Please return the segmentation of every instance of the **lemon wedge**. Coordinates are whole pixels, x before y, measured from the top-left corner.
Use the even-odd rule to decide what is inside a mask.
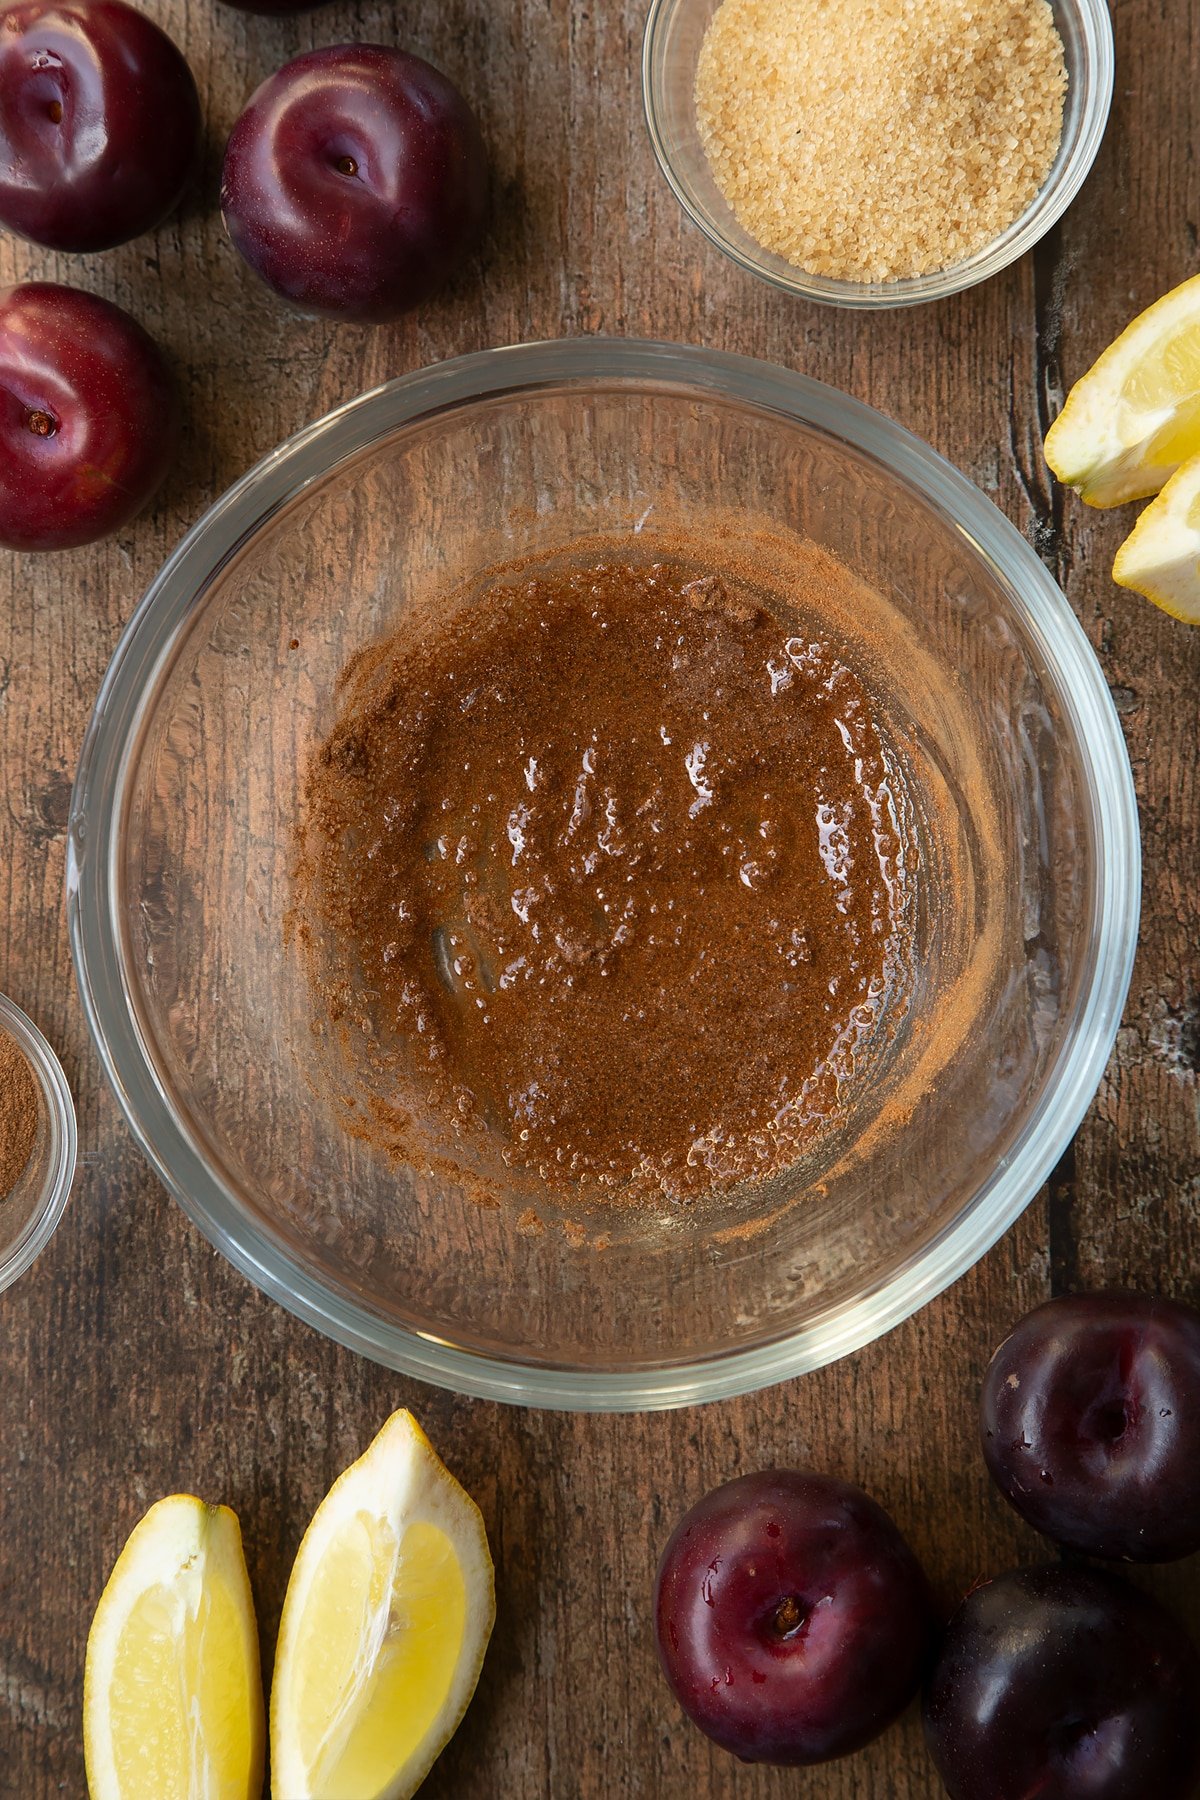
[[[88,1638],[83,1711],[85,1760],[91,1800],[259,1800],[263,1782],[264,1728],[258,1645],[252,1600],[237,1517],[226,1507],[209,1507],[191,1495],[176,1495],[155,1504],[132,1532],[101,1596]]]
[[[1145,596],[1174,617],[1190,624],[1200,624],[1200,455],[1184,464],[1143,512],[1133,531],[1118,550],[1113,569],[1114,581]]]
[[[476,1685],[495,1616],[494,1577],[484,1524],[478,1507],[444,1466],[410,1412],[394,1413],[362,1457],[335,1482],[310,1522],[292,1571],[282,1613],[271,1699],[272,1793],[276,1800],[408,1800],[462,1719]]]
[[[1179,285],[1134,319],[1074,387],[1046,438],[1045,457],[1056,476],[1094,507],[1109,507],[1157,493],[1177,468],[1200,450],[1200,274]]]

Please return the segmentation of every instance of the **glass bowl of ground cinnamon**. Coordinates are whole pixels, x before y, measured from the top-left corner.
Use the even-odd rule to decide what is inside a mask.
[[[0,994],[0,1290],[9,1286],[30,1267],[52,1237],[64,1211],[76,1164],[76,1118],[71,1093],[57,1056],[33,1022],[8,998]]]
[[[274,453],[208,512],[135,613],[106,679],[84,746],[72,804],[67,909],[80,994],[107,1073],[142,1147],[189,1215],[246,1275],[334,1338],[410,1374],[489,1398],[585,1410],[691,1404],[798,1374],[873,1338],[944,1288],[1013,1221],[1056,1163],[1098,1082],[1115,1034],[1137,935],[1138,851],[1132,773],[1103,673],[1065,598],[1017,530],[955,471],[881,415],[794,372],[691,347],[592,337],[488,351],[403,378],[346,406]]]
[[[859,309],[903,306],[947,296],[987,279],[1034,246],[1072,202],[1093,164],[1107,122],[1114,77],[1112,26],[1103,0],[793,0],[652,0],[644,39],[642,83],[653,150],[684,210],[715,245],[742,267],[796,296]]]

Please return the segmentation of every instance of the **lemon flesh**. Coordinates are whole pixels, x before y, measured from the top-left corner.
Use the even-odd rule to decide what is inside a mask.
[[[97,1609],[88,1641],[84,1699],[85,1758],[91,1800],[258,1800],[262,1785],[265,1736],[256,1626],[237,1519],[229,1509],[208,1507],[192,1496],[172,1496],[153,1507],[133,1532],[116,1564]]]
[[[398,1546],[387,1523],[359,1514],[324,1559],[308,1603],[313,1653],[297,1669],[296,1709],[299,1746],[318,1787],[351,1800],[372,1800],[422,1746],[446,1701],[462,1649],[466,1616],[465,1583],[450,1540],[435,1526],[420,1521],[406,1528]]]
[[[299,1550],[284,1605],[271,1702],[272,1788],[277,1800],[406,1800],[416,1789],[463,1716],[477,1681],[494,1618],[494,1579],[483,1521],[474,1503],[441,1463],[410,1414],[395,1413],[363,1457],[340,1477],[318,1509]]]
[[[1178,467],[1200,451],[1200,275],[1175,288],[1132,321],[1074,388],[1047,436],[1044,453],[1053,472],[1090,504],[1104,508],[1157,493]]]
[[[1145,596],[1173,616],[1189,624],[1200,624],[1200,454],[1183,465],[1144,511],[1134,529],[1118,551],[1113,570],[1114,581]]]

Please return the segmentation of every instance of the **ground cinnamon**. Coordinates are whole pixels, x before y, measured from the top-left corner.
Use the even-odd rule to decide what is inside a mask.
[[[9,1196],[27,1167],[36,1142],[39,1114],[39,1101],[37,1084],[27,1058],[14,1039],[6,1033],[0,1031],[0,1201]]]
[[[310,763],[295,919],[325,1019],[349,1034],[362,1130],[408,1160],[472,1167],[499,1192],[520,1171],[552,1188],[657,1201],[687,1199],[778,1172],[833,1127],[905,1018],[912,979],[910,915],[917,852],[868,692],[829,639],[777,617],[765,593],[689,560],[650,560],[631,542],[565,567],[531,568],[499,580],[469,610],[427,632],[404,627],[350,670],[339,720]]]

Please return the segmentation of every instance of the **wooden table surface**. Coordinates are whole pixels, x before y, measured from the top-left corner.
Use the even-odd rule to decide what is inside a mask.
[[[653,162],[642,118],[638,70],[643,0],[419,0],[332,5],[296,20],[252,20],[212,0],[146,0],[192,61],[209,131],[203,181],[182,215],[154,235],[103,256],[73,260],[0,239],[0,282],[46,275],[87,287],[127,305],[168,348],[180,372],[190,420],[182,462],[150,516],[99,548],[39,559],[0,554],[0,982],[59,1047],[78,1102],[81,1157],[72,1203],[50,1249],[0,1304],[0,1793],[18,1800],[84,1795],[80,1687],[88,1620],[116,1553],[147,1504],[178,1488],[231,1502],[242,1518],[268,1665],[289,1563],[311,1509],[392,1408],[409,1403],[485,1511],[498,1568],[499,1622],[475,1704],[425,1788],[431,1800],[601,1797],[932,1800],[940,1791],[913,1714],[861,1756],[803,1775],[738,1765],[686,1724],[656,1671],[649,1599],[656,1558],[677,1515],[713,1483],[765,1464],[804,1463],[861,1481],[895,1511],[948,1598],[984,1573],[1047,1554],[990,1489],[972,1434],[978,1382],[991,1350],[1020,1312],[1055,1290],[1118,1281],[1200,1299],[1200,637],[1110,583],[1109,567],[1132,513],[1092,514],[1051,486],[1040,456],[1044,429],[1068,386],[1132,314],[1196,268],[1200,218],[1200,8],[1179,0],[1120,0],[1116,105],[1096,168],[1072,211],[1036,252],[980,289],[926,309],[864,316],[801,305],[736,271],[685,222]],[[1141,946],[1115,1055],[1075,1145],[1023,1219],[968,1277],[891,1337],[821,1373],[736,1402],[647,1418],[563,1416],[471,1403],[400,1378],[333,1346],[250,1287],[193,1229],[145,1167],[102,1080],[74,987],[62,906],[65,829],[76,754],[104,667],[138,597],[183,529],[259,455],[312,418],[369,386],[442,357],[514,340],[600,332],[679,339],[772,359],[848,389],[934,443],[1025,531],[1067,590],[1118,703],[1136,776],[1146,862]],[[445,297],[394,328],[372,331],[296,321],[261,291],[224,241],[216,203],[221,143],[256,82],[300,48],[351,38],[396,42],[431,57],[461,83],[480,111],[495,156],[495,213],[488,247]],[[1200,1575],[1187,1567],[1146,1579],[1200,1621]]]

